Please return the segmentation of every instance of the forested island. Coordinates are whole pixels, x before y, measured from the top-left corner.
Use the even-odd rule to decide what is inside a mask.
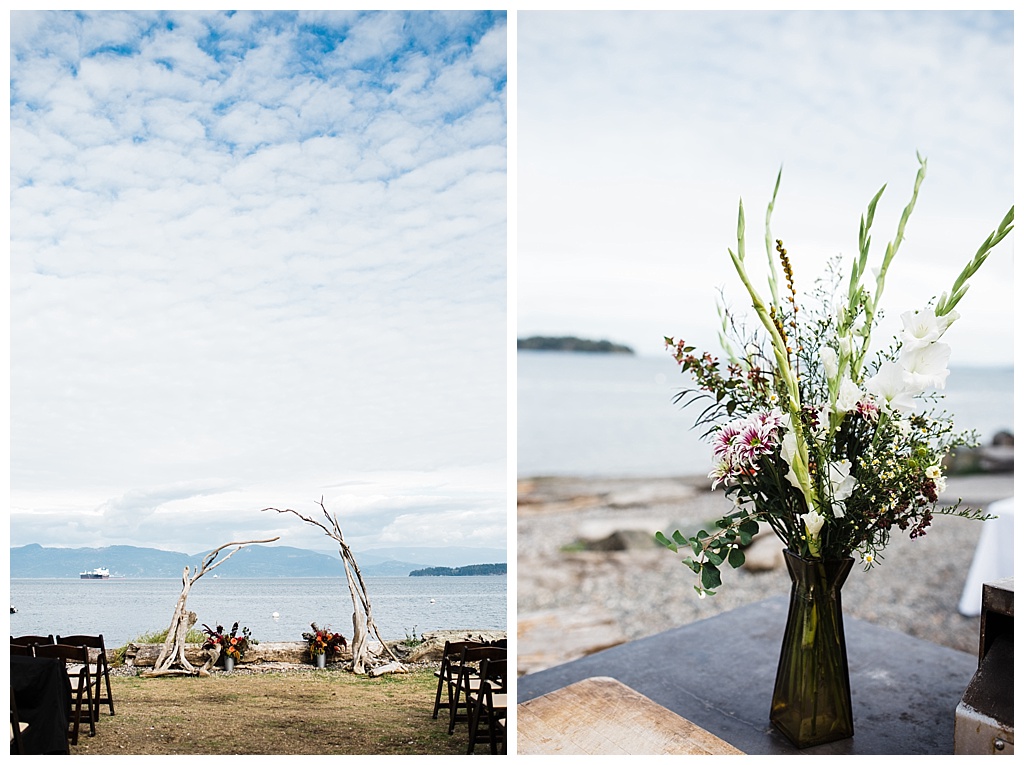
[[[558,337],[533,336],[528,338],[518,338],[517,343],[517,350],[543,350],[577,352],[594,353],[611,353],[634,354],[633,349],[627,346],[613,343],[607,340],[588,340],[570,336]]]
[[[501,563],[499,564],[477,564],[454,568],[442,567],[433,567],[411,571],[408,576],[494,576],[507,574],[507,564]]]

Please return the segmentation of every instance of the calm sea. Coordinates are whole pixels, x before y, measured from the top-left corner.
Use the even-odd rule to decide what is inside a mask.
[[[548,475],[623,476],[701,475],[710,470],[710,449],[692,428],[698,405],[683,409],[672,402],[684,378],[667,352],[664,357],[529,351],[517,352],[518,472],[520,477]],[[1013,430],[1013,367],[980,368],[952,368],[942,406],[953,415],[957,430],[978,430],[984,444],[999,430]]]
[[[120,646],[144,633],[162,631],[168,627],[181,589],[180,579],[114,579],[97,581],[64,579],[11,579],[11,603],[18,611],[10,616],[10,634],[103,634],[108,647]],[[199,624],[231,626],[234,621],[249,627],[254,638],[262,642],[298,641],[313,621],[352,636],[352,605],[345,578],[289,579],[236,579],[204,577],[191,590],[186,607],[197,614]],[[484,576],[478,577],[365,577],[375,622],[384,640],[401,639],[413,633],[447,629],[506,630],[507,576]]]

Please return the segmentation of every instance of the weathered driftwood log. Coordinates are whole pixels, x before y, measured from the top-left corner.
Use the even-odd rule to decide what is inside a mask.
[[[371,668],[367,673],[371,677],[377,677],[386,674],[403,674],[409,672],[400,662],[391,662],[383,665]]]
[[[261,642],[250,647],[239,664],[243,665],[270,662],[297,664],[312,664],[306,642]],[[137,667],[153,667],[160,651],[160,644],[130,644],[125,659],[127,663]],[[185,654],[189,661],[196,664],[208,661],[208,655],[213,652],[202,649],[200,643],[188,643],[185,648]],[[333,659],[329,658],[328,663],[342,663],[351,659],[351,654],[343,649],[341,655]],[[216,661],[216,654],[214,654],[214,664]]]
[[[492,643],[508,638],[505,630],[446,630],[422,633],[421,637],[423,641],[420,645],[408,648],[401,643],[394,645],[395,652],[399,654],[401,659],[409,663],[423,663],[440,661],[443,655],[445,641],[456,642],[472,641],[484,643]]]
[[[440,661],[446,640],[453,642],[465,641],[494,642],[506,639],[507,633],[501,630],[446,630],[422,633],[423,642],[419,646],[408,647],[402,640],[388,641],[386,653],[379,643],[367,641],[366,652],[370,662],[383,660],[389,655],[398,655],[400,661],[411,664],[421,664]],[[241,661],[240,665],[266,663],[313,664],[305,641],[291,642],[264,642],[251,646]],[[125,663],[130,666],[143,667],[153,667],[160,650],[160,644],[129,644],[125,656]],[[203,650],[200,643],[190,643],[185,645],[185,655],[192,664],[209,663],[208,670],[216,661],[216,654],[213,655],[213,662],[209,662],[211,651]],[[352,661],[351,648],[344,648],[338,657],[328,659],[328,664],[344,664]]]

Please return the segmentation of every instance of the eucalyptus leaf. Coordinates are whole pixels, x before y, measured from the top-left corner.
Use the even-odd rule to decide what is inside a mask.
[[[741,549],[737,548],[734,548],[729,551],[728,560],[729,564],[734,568],[738,568],[745,563],[745,556]]]
[[[704,588],[708,590],[712,590],[722,585],[720,570],[716,566],[709,564],[705,564],[701,572],[701,583]]]
[[[671,540],[666,537],[662,532],[658,531],[655,535],[655,540],[672,551],[677,552],[679,547]]]

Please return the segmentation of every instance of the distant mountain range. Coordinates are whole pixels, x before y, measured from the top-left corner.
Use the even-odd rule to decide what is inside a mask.
[[[114,576],[130,578],[180,578],[186,565],[195,570],[209,551],[193,555],[156,549],[121,545],[101,548],[52,548],[31,544],[10,549],[10,578],[78,578],[81,572],[105,567]],[[326,553],[291,547],[258,544],[242,548],[214,571],[219,577],[242,578],[343,577],[344,569],[338,553]],[[405,576],[426,566],[462,566],[505,561],[505,550],[486,548],[447,547],[443,548],[378,548],[354,553],[363,576]]]

